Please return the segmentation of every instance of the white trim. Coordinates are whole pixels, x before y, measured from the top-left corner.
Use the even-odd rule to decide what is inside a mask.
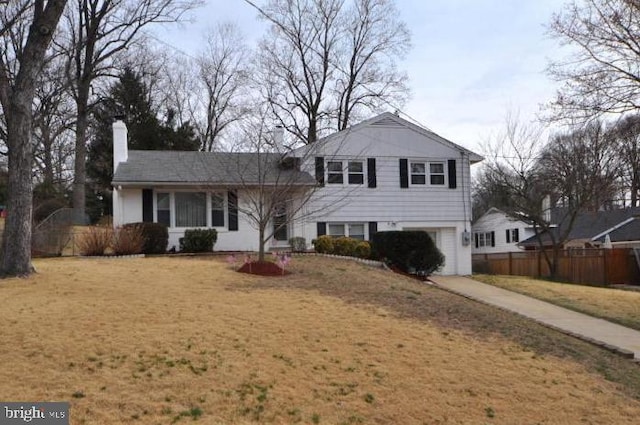
[[[440,159],[408,159],[408,173],[409,187],[415,186],[416,187],[426,187],[443,188],[448,187],[448,165],[446,160]],[[419,164],[424,165],[424,171],[425,183],[414,183],[412,178],[414,174],[412,171],[412,164]],[[431,164],[438,164],[443,166],[443,173],[431,173]],[[431,175],[438,176],[443,176],[443,184],[431,184]],[[416,176],[421,176],[422,174],[415,173]]]

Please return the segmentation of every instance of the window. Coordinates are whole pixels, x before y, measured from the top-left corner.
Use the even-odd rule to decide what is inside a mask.
[[[288,218],[286,204],[280,202],[274,209],[273,224],[274,228],[274,232],[273,236],[276,241],[288,241],[288,230],[287,226],[288,222]]]
[[[430,179],[430,185],[445,185],[445,178],[444,163],[429,163]]]
[[[364,169],[363,162],[359,161],[349,161],[348,164],[348,184],[364,184]]]
[[[426,163],[417,163],[411,162],[411,185],[422,185],[426,184]]]
[[[328,235],[335,237],[337,237],[346,236],[345,231],[345,225],[343,224],[329,224],[328,227]]]
[[[475,234],[475,240],[476,238],[475,244],[477,248],[484,247],[490,247],[495,246],[494,239],[494,232],[479,232]]]
[[[328,235],[334,237],[340,237],[344,236],[360,240],[366,240],[365,223],[330,223],[327,225]]]
[[[328,173],[327,182],[330,184],[343,184],[343,169],[341,161],[328,161],[327,166]]]
[[[364,224],[349,224],[348,229],[348,237],[360,240],[365,240],[365,228]]]
[[[204,227],[207,225],[206,208],[206,193],[202,192],[175,192],[175,206],[176,214],[175,218],[176,222],[176,227]]]
[[[171,226],[171,218],[170,197],[170,193],[157,193],[157,222],[163,224],[167,226]]]
[[[519,229],[515,228],[516,229],[507,229],[506,232],[506,242],[509,243],[515,243],[519,242]]]
[[[211,223],[212,227],[224,227],[225,225],[224,195],[220,194],[213,193],[211,196]]]

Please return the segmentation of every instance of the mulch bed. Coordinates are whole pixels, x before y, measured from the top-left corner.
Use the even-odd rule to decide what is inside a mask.
[[[251,274],[263,276],[283,276],[291,273],[288,271],[283,269],[275,263],[267,261],[254,261],[243,264],[238,270],[238,272]]]

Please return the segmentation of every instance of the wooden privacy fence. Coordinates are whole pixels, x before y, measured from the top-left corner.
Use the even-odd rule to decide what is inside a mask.
[[[633,249],[627,248],[617,249],[596,249],[562,250],[558,260],[557,279],[568,282],[595,285],[626,284],[640,285],[640,273]],[[535,251],[487,254],[472,254],[473,273],[479,273],[526,276],[538,278],[539,277],[550,277],[549,268],[542,252]]]

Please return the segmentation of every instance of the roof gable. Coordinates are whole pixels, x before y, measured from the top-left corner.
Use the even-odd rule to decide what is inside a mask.
[[[343,130],[322,138],[312,145],[305,146],[295,150],[293,154],[297,156],[308,155],[310,149],[318,150],[319,154],[332,155],[338,152],[348,155],[365,155],[374,150],[376,156],[380,153],[384,156],[425,157],[432,155],[443,157],[457,157],[462,153],[469,156],[471,163],[480,162],[483,158],[479,155],[438,135],[430,130],[412,123],[392,113],[386,112],[361,122]]]

